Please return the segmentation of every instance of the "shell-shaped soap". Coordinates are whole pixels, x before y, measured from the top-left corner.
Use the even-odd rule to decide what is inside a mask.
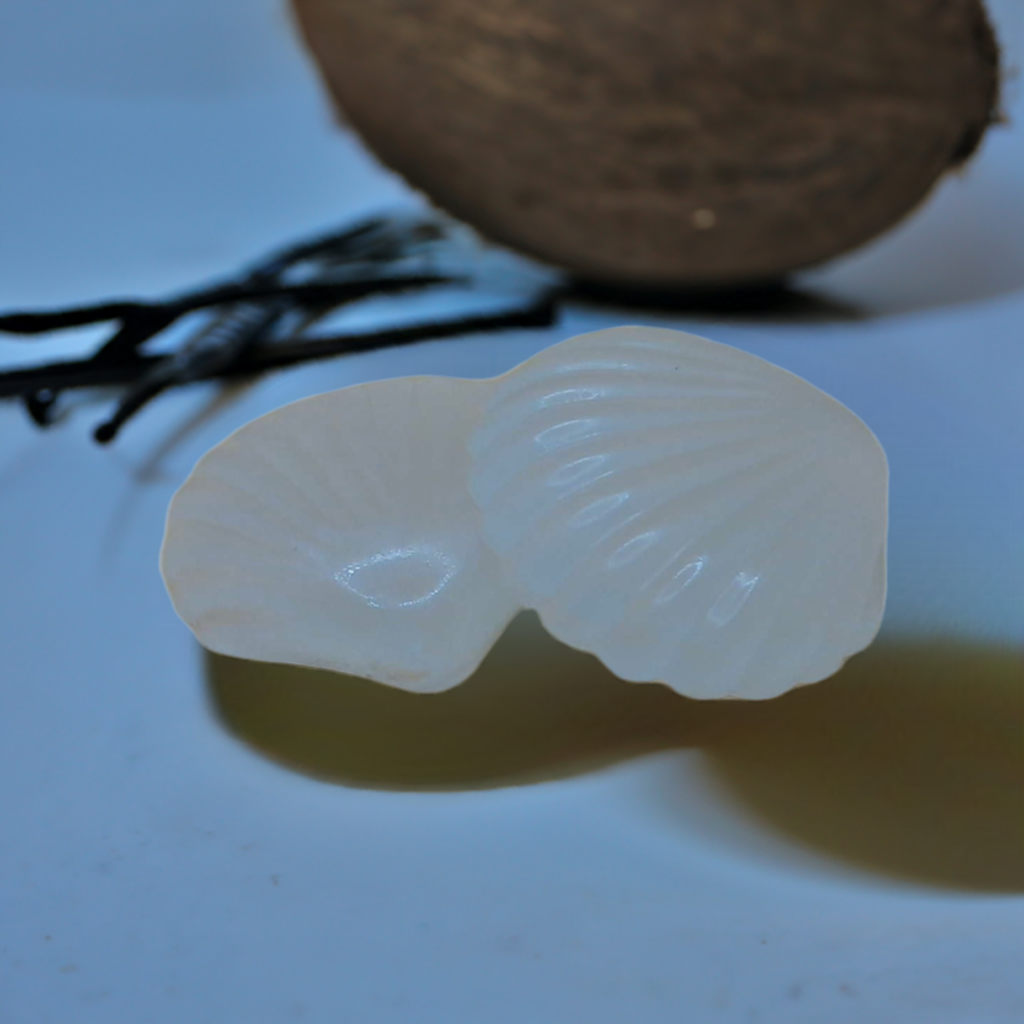
[[[544,351],[497,382],[471,440],[470,490],[481,511],[483,534],[518,587],[523,604],[535,608],[556,638],[594,653],[618,676],[633,681],[660,681],[689,696],[765,698],[833,674],[849,656],[868,645],[878,630],[884,606],[888,471],[884,451],[870,430],[844,406],[800,378],[745,352],[682,332],[626,326],[580,336]]]
[[[421,376],[368,384],[295,402],[249,423],[203,457],[171,503],[160,565],[175,608],[205,646],[220,653],[258,660],[300,664],[363,676],[412,691],[433,692],[458,684],[474,670],[518,608],[495,555],[481,544],[477,513],[466,488],[468,465],[466,439],[489,386],[479,382]]]

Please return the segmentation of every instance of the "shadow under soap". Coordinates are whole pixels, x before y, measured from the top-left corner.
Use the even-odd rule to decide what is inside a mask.
[[[366,680],[329,672],[207,655],[208,686],[215,711],[230,731],[266,756],[293,770],[343,785],[404,790],[475,789],[539,782],[574,775],[657,751],[697,750],[714,779],[751,823],[796,846],[867,870],[921,883],[959,889],[1024,892],[1024,656],[1018,651],[925,640],[881,641],[849,662],[834,678],[764,702],[690,700],[660,686],[621,682],[590,655],[568,648],[549,636],[532,613],[519,616],[471,679],[441,694],[412,694]],[[684,827],[701,828],[687,817],[680,778],[680,798],[659,801]]]

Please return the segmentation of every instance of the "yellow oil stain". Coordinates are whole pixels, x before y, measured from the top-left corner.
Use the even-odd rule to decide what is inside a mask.
[[[678,742],[681,704],[692,704],[660,686],[639,687],[621,682],[591,656],[569,648],[551,638],[531,614],[517,618],[471,678],[456,688],[437,694],[414,694],[356,677],[319,670],[241,660],[207,652],[208,679],[215,708],[230,731],[272,759],[313,776],[351,785],[400,789],[479,788],[524,783],[569,775]]]
[[[916,881],[975,890],[1024,891],[1024,652],[934,640],[879,643],[850,661],[833,679],[748,708],[708,748],[711,766],[742,806],[760,821],[795,842],[863,868]]]
[[[936,639],[877,642],[831,679],[766,702],[694,701],[659,686],[623,683],[592,657],[552,640],[531,614],[515,621],[473,677],[455,689],[439,694],[414,695],[359,678],[314,670],[207,655],[209,688],[216,712],[235,735],[270,758],[299,772],[350,786],[407,789],[479,788],[528,783],[572,775],[655,751],[699,749],[716,779],[749,817],[787,840],[870,870],[938,885],[977,890],[1024,891],[1024,652]]]

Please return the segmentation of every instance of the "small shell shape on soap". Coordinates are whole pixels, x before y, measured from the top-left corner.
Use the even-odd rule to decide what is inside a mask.
[[[679,331],[625,326],[579,336],[542,352],[498,381],[471,441],[470,490],[481,511],[484,538],[502,560],[525,605],[536,609],[557,639],[595,654],[618,676],[631,681],[659,681],[690,697],[767,698],[829,676],[851,655],[869,645],[879,627],[885,603],[888,468],[883,450],[871,431],[848,409],[805,381],[748,353]]]
[[[160,566],[176,611],[206,647],[220,653],[257,660],[298,664],[358,675],[411,691],[430,692],[452,687],[471,674],[518,609],[495,555],[481,544],[477,510],[465,489],[468,466],[466,439],[488,387],[480,382],[422,376],[366,384],[292,403],[248,424],[204,456],[170,503]]]

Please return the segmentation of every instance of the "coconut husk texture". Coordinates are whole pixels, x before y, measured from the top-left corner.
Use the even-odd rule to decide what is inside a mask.
[[[379,158],[441,207],[495,240],[593,282],[631,286],[717,288],[770,281],[848,251],[886,230],[919,204],[940,177],[970,156],[996,114],[999,88],[998,46],[980,0],[293,0],[301,30],[337,106]]]

